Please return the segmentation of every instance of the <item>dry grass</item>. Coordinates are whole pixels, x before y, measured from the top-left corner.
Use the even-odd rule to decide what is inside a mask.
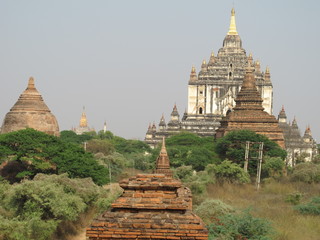
[[[313,196],[319,195],[320,191],[320,185],[314,185],[299,183],[287,183],[272,182],[263,184],[260,191],[256,190],[254,185],[244,185],[242,186],[229,184],[219,185],[215,184],[208,187],[208,198],[219,199],[228,204],[240,209],[250,208],[252,213],[254,216],[267,219],[272,222],[273,226],[277,230],[276,240],[320,240],[320,216],[308,216],[302,215],[293,210],[293,205],[285,201],[288,194],[298,192],[303,194],[303,198],[302,201],[309,199]]]

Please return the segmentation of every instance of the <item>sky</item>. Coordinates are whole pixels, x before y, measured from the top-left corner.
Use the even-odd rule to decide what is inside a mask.
[[[134,0],[0,0],[0,116],[1,122],[26,87],[30,76],[34,76],[36,87],[59,122],[60,130],[69,130],[78,125],[84,105],[89,125],[97,130],[101,130],[106,120],[108,130],[117,135],[127,138],[144,139],[148,124],[154,121],[158,124],[163,113],[168,123],[174,103],[176,103],[181,117],[187,105],[187,86],[192,65],[199,71],[203,59],[209,59],[212,50],[217,53],[228,31],[231,7],[235,6],[237,29],[247,54],[252,53],[254,60],[259,60],[263,70],[269,65],[274,91],[274,113],[276,117],[284,104],[288,119],[292,121],[295,116],[302,134],[309,123],[314,137],[320,141],[320,112],[318,108],[320,80],[319,68],[320,58],[320,0],[197,0]]]

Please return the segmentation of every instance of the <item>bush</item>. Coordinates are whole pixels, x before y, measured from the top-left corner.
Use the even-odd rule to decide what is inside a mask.
[[[174,176],[182,181],[186,182],[187,180],[188,182],[188,178],[190,178],[193,174],[194,170],[193,170],[192,166],[187,166],[183,165],[174,169]]]
[[[240,166],[228,160],[224,160],[221,164],[215,166],[215,175],[218,181],[222,182],[239,183],[249,183],[250,179],[249,174],[244,171]]]
[[[197,208],[196,206],[195,213],[208,225],[214,222],[218,221],[218,218],[231,213],[235,212],[234,208],[226,204],[219,200],[211,199],[206,199],[205,201],[201,203]]]
[[[291,176],[291,180],[294,181],[299,181],[307,183],[319,183],[320,181],[320,165],[309,162],[310,163],[302,163],[298,164],[293,168],[293,172]]]
[[[320,215],[320,197],[313,197],[310,202],[296,206],[295,209],[301,213],[302,214],[316,215]]]
[[[266,156],[262,165],[262,178],[273,177],[275,178],[283,176],[283,173],[285,168],[285,164],[284,160],[278,157],[272,157]]]
[[[302,194],[298,192],[293,192],[295,193],[288,194],[285,200],[285,201],[294,205],[295,205],[299,204],[302,198],[303,194]]]
[[[69,179],[66,174],[60,175],[51,175],[37,174],[33,180],[25,180],[18,184],[11,185],[8,187],[6,183],[0,183],[0,191],[6,190],[6,194],[0,198],[0,204],[3,208],[3,210],[0,209],[0,239],[13,240],[33,240],[31,239],[43,240],[50,239],[50,237],[56,230],[60,224],[77,220],[80,214],[95,206],[100,207],[107,206],[110,201],[108,192],[102,188],[95,185],[91,179]]]
[[[223,216],[219,219],[213,223],[208,226],[209,232],[209,240],[218,239],[226,239],[249,240],[247,239],[254,240],[271,240],[272,238],[273,230],[270,223],[267,220],[253,217],[249,211],[245,211],[239,214],[228,214]]]

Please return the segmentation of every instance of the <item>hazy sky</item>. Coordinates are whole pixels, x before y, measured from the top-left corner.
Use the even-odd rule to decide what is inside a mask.
[[[61,130],[69,130],[73,126],[78,126],[83,106],[85,106],[89,125],[98,130],[102,129],[105,120],[109,130],[122,137],[143,139],[149,123],[154,121],[158,124],[163,112],[168,122],[174,103],[176,103],[181,117],[187,105],[187,85],[192,64],[199,70],[203,58],[208,59],[212,50],[217,53],[228,30],[231,9],[234,3],[236,14],[237,29],[247,53],[252,53],[255,60],[260,60],[262,69],[269,65],[274,89],[274,114],[277,116],[283,104],[290,121],[295,115],[302,134],[309,123],[315,139],[320,140],[320,114],[319,107],[320,65],[320,0],[314,0],[193,0],[126,0],[0,0],[0,77],[1,81],[0,96],[0,115],[1,121],[26,87],[29,76],[33,76],[37,87],[49,107],[58,120]]]

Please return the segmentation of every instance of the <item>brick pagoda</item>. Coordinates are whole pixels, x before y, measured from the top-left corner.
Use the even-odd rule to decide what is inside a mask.
[[[182,185],[180,181],[172,178],[172,173],[169,167],[169,160],[163,140],[163,145],[159,156],[157,160],[157,167],[154,174],[140,174],[129,179],[121,180],[120,185],[124,190],[123,194],[112,204],[111,209],[95,220],[87,230],[87,237],[91,240],[122,239],[149,239],[204,240],[208,240],[208,232],[201,219],[192,212],[192,195],[190,190]]]
[[[283,148],[285,147],[284,137],[283,132],[280,128],[277,119],[272,115],[264,111],[262,104],[263,101],[259,92],[256,86],[256,81],[254,75],[254,68],[248,63],[243,83],[240,91],[235,99],[236,105],[231,112],[230,112],[223,118],[221,122],[221,126],[216,131],[216,138],[222,137],[231,131],[238,130],[250,130],[255,132],[266,136],[277,143]]]
[[[41,95],[36,88],[35,85],[34,79],[30,76],[26,90],[22,93],[17,101],[14,105],[6,115],[3,122],[0,133],[7,133],[27,128],[32,128],[36,130],[40,131],[56,136],[60,135],[58,123],[55,117],[50,110],[44,101]]]

